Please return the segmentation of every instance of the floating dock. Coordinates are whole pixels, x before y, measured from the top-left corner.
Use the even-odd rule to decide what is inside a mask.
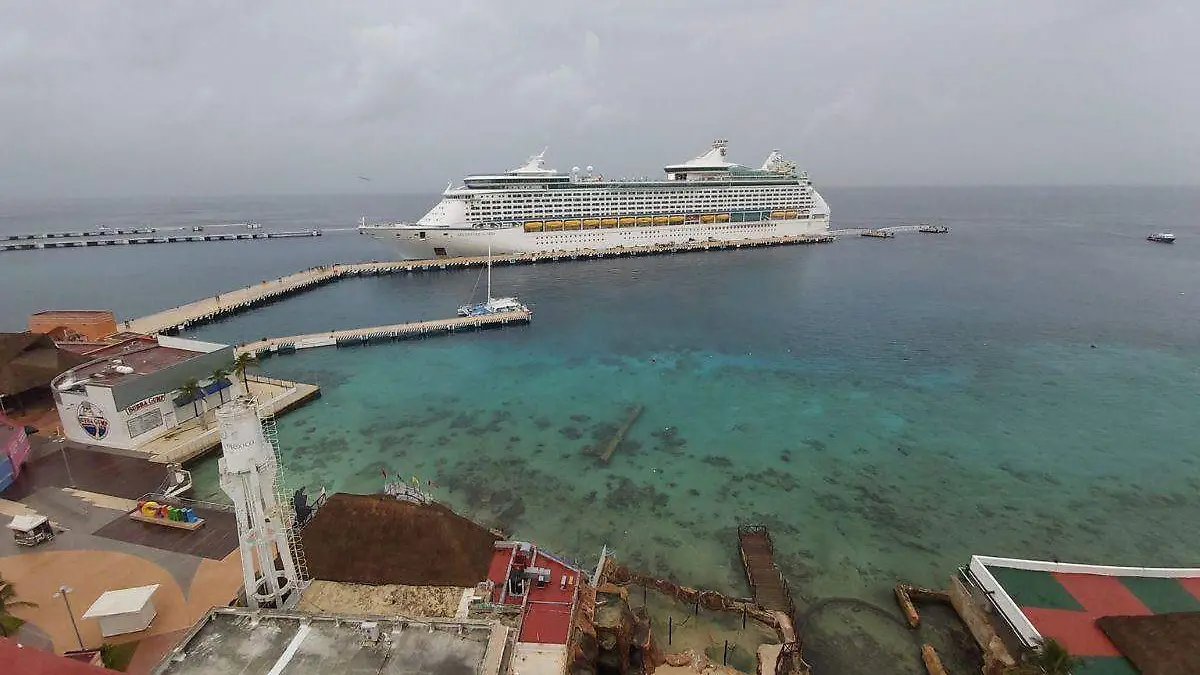
[[[342,264],[312,268],[290,275],[228,292],[123,323],[124,329],[147,334],[175,333],[287,297],[296,293],[343,278],[451,270],[486,266],[488,256]],[[836,238],[831,235],[803,235],[795,237],[740,241],[697,241],[668,246],[646,246],[591,250],[541,252],[491,256],[492,265],[526,265],[547,262],[645,256],[706,251],[834,242]]]
[[[334,331],[329,332],[267,339],[240,346],[237,351],[253,354],[258,357],[271,354],[287,354],[303,349],[331,346],[346,347],[428,337],[466,331],[472,331],[530,322],[532,313],[528,311],[514,311],[494,314],[438,320],[413,322],[382,326]]]
[[[795,606],[783,574],[773,560],[773,542],[766,527],[759,525],[748,525],[738,527],[739,546],[743,563],[755,603],[767,610],[782,612],[794,620]]]
[[[13,251],[134,245],[176,243],[186,243],[249,240],[257,240],[323,236],[320,230],[308,231],[202,235],[178,235],[153,237],[69,239],[54,241],[44,241],[40,239],[59,238],[58,234],[37,235],[30,237],[23,235],[10,235],[9,239],[27,238],[16,243],[0,243],[0,251]],[[101,233],[69,233],[61,236],[99,236]]]
[[[47,239],[94,237],[120,235],[131,235],[152,234],[158,232],[157,228],[147,227],[134,227],[130,228],[106,228],[90,231],[77,231],[17,234],[0,234],[0,241],[15,241]]]

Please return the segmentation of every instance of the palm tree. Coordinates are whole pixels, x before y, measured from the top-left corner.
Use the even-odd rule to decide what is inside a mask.
[[[246,375],[247,369],[258,366],[255,356],[246,352],[242,352],[237,354],[232,366],[233,371],[244,384],[247,396],[250,392]]]
[[[1082,659],[1073,655],[1055,638],[1047,637],[1040,642],[1027,657],[1023,664],[1008,672],[1012,675],[1069,675],[1083,664]]]
[[[186,398],[190,398],[193,404],[193,409],[196,414],[201,420],[202,427],[207,429],[207,421],[203,414],[207,412],[207,406],[203,396],[203,392],[196,378],[187,379],[179,388],[182,395]],[[198,403],[204,406],[204,413],[201,412]]]
[[[229,370],[222,368],[218,368],[212,372],[209,377],[215,385],[217,384],[231,373]],[[219,395],[218,397],[219,401],[218,405],[224,403],[224,398],[223,389],[218,391]]]
[[[37,607],[35,603],[26,601],[16,600],[16,592],[13,584],[0,577],[0,635],[7,637],[18,630],[24,622],[10,613],[11,609],[17,607]]]

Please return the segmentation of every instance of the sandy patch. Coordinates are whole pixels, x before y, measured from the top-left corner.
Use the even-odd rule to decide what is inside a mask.
[[[454,617],[464,590],[460,587],[385,585],[376,586],[315,580],[304,592],[297,608],[299,611],[356,615],[400,615],[412,617]]]

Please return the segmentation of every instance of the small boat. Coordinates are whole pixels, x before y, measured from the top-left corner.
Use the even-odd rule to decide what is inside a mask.
[[[491,271],[492,265],[491,246],[489,242],[486,272],[487,272],[487,301],[479,304],[466,304],[459,307],[456,313],[462,317],[472,317],[511,312],[530,312],[529,308],[518,301],[516,297],[498,298],[493,298],[491,294]]]
[[[246,224],[247,229],[259,229],[263,226],[259,223],[251,221]]]
[[[1172,233],[1153,233],[1147,237],[1147,240],[1152,242],[1173,244],[1177,237]]]
[[[191,228],[193,232],[201,232],[205,229],[201,226],[197,225],[198,226],[194,226]]]
[[[861,233],[861,236],[865,237],[882,238],[892,238],[896,235],[893,232],[884,230],[874,229],[869,229]]]
[[[918,229],[919,232],[924,233],[948,233],[948,229],[946,226],[929,224],[930,223],[922,223]]]

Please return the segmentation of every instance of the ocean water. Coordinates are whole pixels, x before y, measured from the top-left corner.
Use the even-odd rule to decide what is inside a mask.
[[[496,268],[496,294],[516,294],[536,310],[531,326],[363,348],[314,350],[264,361],[266,373],[320,383],[324,397],[279,421],[289,480],[314,488],[370,493],[381,488],[381,471],[432,482],[435,496],[466,514],[580,559],[593,560],[607,543],[629,567],[741,596],[748,594],[735,547],[738,523],[767,523],[800,608],[834,596],[854,598],[892,611],[891,588],[898,581],[939,587],[972,553],[1150,566],[1196,564],[1190,524],[1200,517],[1195,405],[1200,349],[1200,190],[1179,188],[828,189],[838,227],[938,221],[951,227],[951,235],[903,235],[891,240],[849,238],[828,245]],[[315,264],[389,258],[389,252],[348,231],[316,239],[0,254],[0,284],[19,291],[0,297],[2,327],[17,330],[29,311],[52,307],[109,307],[129,317]],[[348,280],[192,332],[197,338],[237,342],[272,336],[447,316],[481,286],[478,270]],[[414,217],[429,199],[344,196],[78,206],[45,214],[30,205],[0,205],[0,232],[51,229],[71,212],[71,229],[122,213],[131,222],[163,217],[182,224],[254,221],[346,227],[360,215]],[[922,672],[912,636],[862,604],[827,604],[805,625],[806,654],[820,672]],[[678,638],[711,648],[738,632],[727,619],[698,618]],[[633,407],[645,411],[607,466],[594,455]],[[193,466],[200,495],[219,498],[213,459]],[[1174,246],[1148,244],[1143,237],[1155,230],[1174,230],[1181,238]],[[678,623],[689,609],[658,606]],[[942,630],[928,638],[947,646],[956,636]]]

